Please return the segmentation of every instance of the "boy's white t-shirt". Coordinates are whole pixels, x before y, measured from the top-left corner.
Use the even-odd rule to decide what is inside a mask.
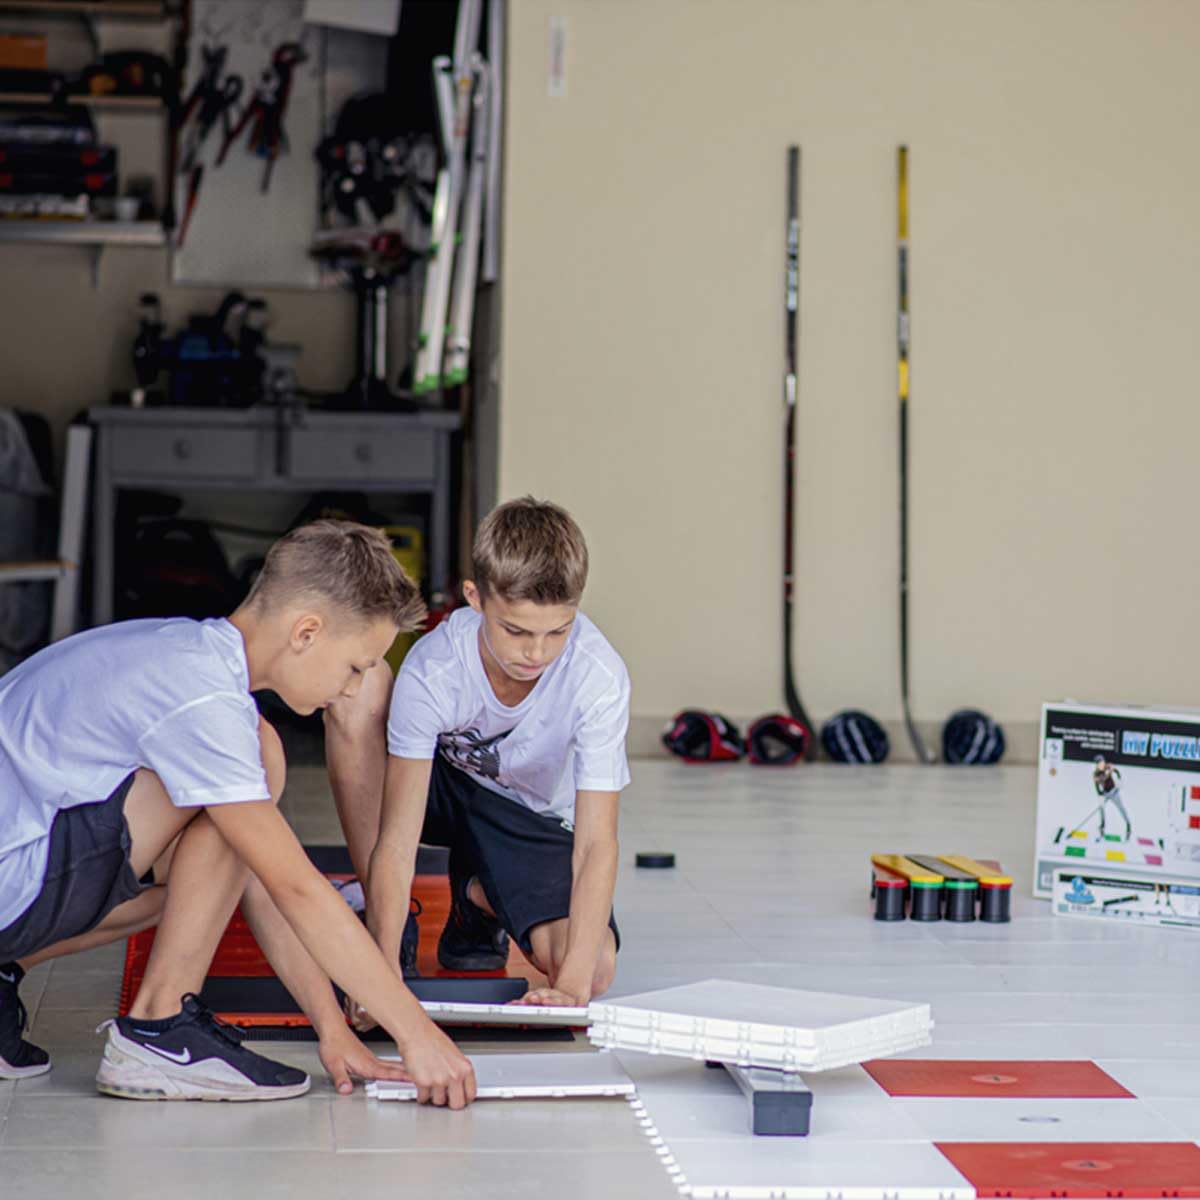
[[[188,807],[270,799],[261,757],[258,710],[249,692],[249,673],[241,633],[226,619],[199,621],[181,619],[127,621],[91,630],[51,645],[0,678],[0,930],[15,921],[35,899],[44,880],[51,827],[59,810],[106,799],[133,770],[147,767],[160,777],[174,805]]]
[[[630,684],[625,664],[592,621],[578,612],[562,653],[540,677],[528,696],[516,707],[505,706],[497,698],[485,672],[479,646],[480,614],[463,607],[415,644],[404,659],[394,687],[388,723],[388,750],[392,756],[430,760],[438,753],[452,765],[472,775],[480,784],[533,810],[573,821],[576,790],[619,791],[630,783],[625,747],[629,715]]]

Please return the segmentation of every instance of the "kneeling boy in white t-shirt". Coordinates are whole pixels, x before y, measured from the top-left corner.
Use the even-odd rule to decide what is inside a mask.
[[[141,620],[94,629],[50,646],[0,679],[0,1078],[20,1078],[49,1071],[49,1056],[22,1037],[26,1015],[17,990],[26,970],[42,961],[105,944],[157,923],[158,930],[143,982],[128,1016],[111,1021],[97,1081],[100,1091],[133,1099],[257,1100],[299,1095],[310,1087],[307,1074],[252,1052],[197,999],[218,941],[239,898],[271,962],[311,1018],[321,1039],[321,1058],[340,1091],[351,1090],[350,1076],[398,1077],[397,1067],[377,1060],[348,1029],[327,978],[368,1002],[394,1037],[421,1098],[459,1108],[475,1095],[471,1065],[434,1025],[384,961],[360,923],[311,863],[275,804],[283,789],[285,762],[277,734],[258,714],[250,691],[271,687],[297,712],[309,713],[355,695],[401,629],[413,629],[424,615],[420,596],[396,563],[384,535],[350,523],[325,521],[300,528],[273,546],[251,595],[228,620]],[[142,882],[150,871],[166,888]]]
[[[452,913],[438,945],[439,960],[450,970],[491,970],[504,966],[511,936],[551,984],[527,994],[526,1002],[582,1006],[612,983],[619,937],[611,912],[618,862],[618,794],[630,782],[625,750],[630,691],[625,664],[598,629],[578,608],[587,575],[587,550],[580,528],[561,507],[527,498],[501,505],[481,523],[473,549],[473,579],[463,586],[469,604],[417,642],[404,660],[388,702],[381,675],[326,713],[327,745],[336,800],[356,867],[366,881],[367,923],[387,960],[398,970],[418,843],[449,846]],[[383,768],[385,710],[387,759]]]

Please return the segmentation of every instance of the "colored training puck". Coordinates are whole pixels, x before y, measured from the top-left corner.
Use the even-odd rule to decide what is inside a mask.
[[[675,864],[675,857],[673,853],[665,852],[643,852],[636,855],[636,866],[640,868],[673,868]]]

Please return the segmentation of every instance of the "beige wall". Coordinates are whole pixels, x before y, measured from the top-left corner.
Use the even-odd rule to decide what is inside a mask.
[[[967,702],[1014,723],[1035,720],[1041,699],[1065,696],[1195,704],[1195,615],[1200,589],[1196,526],[1200,296],[1200,4],[1151,0],[516,0],[511,6],[500,492],[551,495],[573,508],[589,535],[596,566],[585,605],[625,655],[635,679],[635,715],[656,718],[689,703],[747,715],[779,706],[784,162],[789,141],[803,145],[797,660],[804,698],[818,717],[854,704],[892,721],[899,715],[895,354],[895,146],[908,142],[911,174],[913,702],[917,717],[934,723]],[[546,34],[552,14],[568,18],[567,97],[547,97]]]

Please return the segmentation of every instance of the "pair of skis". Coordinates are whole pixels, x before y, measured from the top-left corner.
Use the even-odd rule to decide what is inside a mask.
[[[413,375],[413,393],[422,394],[463,383],[468,376],[475,295],[486,211],[488,245],[484,263],[484,280],[496,278],[495,242],[499,128],[497,119],[501,92],[499,73],[502,59],[503,1],[491,0],[488,16],[489,59],[478,52],[484,0],[460,0],[452,57],[440,56],[433,60],[433,78],[443,156],[434,198],[430,255],[426,273],[417,353]]]
[[[787,152],[787,205],[785,295],[785,486],[783,600],[784,681],[785,699],[790,714],[810,729],[814,728],[802,704],[793,672],[794,515],[795,499],[795,443],[798,384],[798,332],[800,150],[792,145]],[[921,737],[912,718],[909,689],[908,459],[909,343],[908,270],[908,191],[907,146],[900,146],[897,158],[897,215],[898,302],[897,319],[899,428],[900,538],[899,591],[900,628],[900,679],[903,714],[907,732],[918,760],[929,765],[935,758]]]

